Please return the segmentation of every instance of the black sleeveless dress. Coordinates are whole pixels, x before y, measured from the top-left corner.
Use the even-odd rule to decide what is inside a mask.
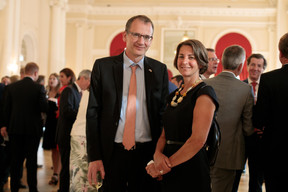
[[[57,146],[55,138],[56,134],[56,130],[58,119],[56,116],[56,112],[58,109],[58,107],[56,103],[52,101],[48,100],[48,109],[46,121],[44,134],[43,135],[43,142],[42,146],[44,150],[48,150],[55,149]],[[54,97],[57,98],[59,97],[59,94],[58,94]]]
[[[213,88],[210,86],[206,86],[202,88],[202,86],[207,85],[203,81],[187,93],[186,97],[184,97],[182,102],[177,105],[179,106],[173,107],[170,104],[170,103],[175,94],[175,91],[169,95],[168,100],[168,104],[166,109],[163,115],[163,121],[165,133],[166,141],[170,140],[175,142],[184,143],[191,135],[193,130],[192,126],[193,116],[193,111],[198,97],[205,94],[211,97],[216,107],[216,112],[218,108],[218,104],[216,95]],[[194,157],[187,161],[177,166],[172,168],[171,171],[163,176],[162,185],[162,191],[165,192],[187,191],[204,192],[211,192],[210,177],[210,170],[208,161],[205,149],[203,147]],[[169,157],[175,153],[183,145],[179,144],[166,144],[164,150],[164,154]]]

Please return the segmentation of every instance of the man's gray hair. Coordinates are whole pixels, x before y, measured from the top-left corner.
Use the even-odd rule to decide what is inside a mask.
[[[245,52],[244,48],[238,45],[234,45],[227,47],[224,51],[222,57],[222,64],[224,69],[233,70],[235,70],[241,63],[244,64],[245,60],[246,53]]]
[[[91,77],[91,71],[87,69],[84,69],[86,70],[82,70],[79,74],[78,79],[79,80],[81,76],[82,78],[82,76],[86,79],[90,79]]]

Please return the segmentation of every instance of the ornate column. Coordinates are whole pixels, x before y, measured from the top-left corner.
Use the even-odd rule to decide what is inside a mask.
[[[67,0],[50,0],[51,14],[51,27],[50,34],[51,32],[50,41],[49,62],[49,74],[54,72],[59,73],[59,71],[65,67],[65,45],[66,13],[66,8]]]
[[[84,38],[83,40],[84,30],[85,24],[83,23],[78,22],[77,24],[76,22],[76,59],[74,72],[77,77],[79,73],[82,69],[83,65],[83,44]]]
[[[0,10],[1,10],[5,7],[7,3],[6,0],[0,0]]]
[[[1,75],[11,75],[16,74],[18,73],[19,63],[18,61],[20,48],[19,36],[20,26],[21,5],[21,1],[15,0],[5,1],[7,0],[0,0],[0,10],[3,11],[5,19],[5,24],[3,25],[4,35],[2,56],[1,67]]]
[[[281,37],[286,33],[287,33],[288,29],[288,24],[287,26],[288,18],[287,7],[288,5],[287,0],[277,0],[277,8],[276,15],[277,13],[276,24],[276,39],[277,37],[276,43],[277,43],[274,47],[278,49],[278,44]],[[278,68],[282,66],[277,56],[277,66],[274,66]]]

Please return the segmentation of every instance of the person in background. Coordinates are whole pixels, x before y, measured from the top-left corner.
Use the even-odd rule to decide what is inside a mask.
[[[80,102],[77,116],[72,128],[71,133],[71,141],[70,164],[70,191],[78,191],[93,192],[97,192],[95,185],[90,185],[87,178],[88,168],[87,146],[86,137],[86,115],[88,103],[89,95],[88,89],[83,91],[83,94]]]
[[[25,76],[25,67],[21,67],[20,70],[20,79],[23,79]]]
[[[145,168],[148,161],[152,159],[157,141],[161,133],[162,125],[162,114],[166,105],[165,99],[168,95],[168,75],[166,65],[146,56],[145,55],[153,40],[154,25],[150,19],[144,15],[138,15],[128,19],[123,35],[123,39],[126,44],[126,48],[124,52],[117,56],[98,59],[95,61],[92,73],[89,101],[87,112],[87,127],[86,131],[88,159],[89,163],[88,178],[90,184],[97,183],[96,175],[99,171],[104,180],[103,187],[105,192],[152,192],[157,190],[157,182],[146,173]]]
[[[171,82],[177,86],[177,88],[180,88],[181,84],[184,83],[184,80],[182,75],[175,75],[177,76],[173,76],[171,79]]]
[[[262,162],[263,160],[261,148],[262,142],[262,134],[263,134],[262,130],[254,128],[254,134],[245,138],[246,152],[246,160],[248,157],[249,173],[249,192],[262,192],[262,186],[264,178],[264,175]],[[263,73],[267,66],[267,62],[263,55],[259,54],[253,54],[248,57],[247,62],[247,69],[250,76],[242,82],[249,83],[247,84],[251,85],[254,97],[254,104],[257,100],[257,94],[260,81],[261,74]],[[232,192],[237,192],[243,170],[237,170],[233,188]]]
[[[195,191],[200,192],[207,192],[211,191],[210,176],[210,171],[206,151],[204,147],[211,125],[213,119],[218,108],[218,104],[216,94],[211,86],[206,86],[199,77],[207,68],[208,62],[208,57],[204,45],[198,40],[191,39],[180,43],[177,47],[176,57],[175,55],[174,65],[183,77],[185,83],[179,88],[175,94],[169,95],[166,109],[163,115],[163,121],[164,127],[161,135],[158,141],[154,156],[154,162],[146,167],[147,173],[154,177],[159,177],[163,176],[162,187],[162,192],[186,191],[191,188]]]
[[[10,84],[11,82],[11,81],[9,76],[4,76],[3,78],[2,76],[1,83],[2,83],[6,86]]]
[[[48,109],[46,121],[45,126],[45,130],[43,136],[43,141],[42,146],[44,150],[51,150],[52,152],[53,174],[50,181],[49,182],[50,185],[57,185],[58,181],[58,177],[61,168],[60,155],[59,151],[57,150],[57,146],[55,141],[56,131],[57,122],[56,113],[58,109],[58,106],[57,101],[59,95],[59,91],[61,84],[59,79],[59,75],[56,73],[52,73],[49,77],[46,95],[48,99]]]
[[[218,98],[219,108],[217,115],[217,121],[221,130],[221,142],[215,164],[211,169],[212,192],[231,192],[233,187],[234,179],[235,181],[236,170],[243,170],[245,162],[245,145],[244,136],[248,136],[254,133],[254,130],[252,124],[253,94],[249,85],[236,78],[242,71],[245,60],[245,51],[241,46],[233,45],[226,48],[223,53],[222,59],[223,71],[218,75],[216,77],[204,80],[207,84],[213,87]]]
[[[58,110],[56,114],[57,119],[59,116],[59,107],[61,94],[64,89],[68,86],[73,84],[75,82],[76,78],[74,72],[69,68],[65,68],[60,71],[60,76],[59,78],[62,86],[61,87],[59,90],[59,95],[57,100],[58,106]]]
[[[14,152],[11,154],[11,181],[10,183],[12,192],[19,190],[19,183],[21,176],[20,170],[23,165],[24,159],[26,159],[27,176],[27,180],[30,192],[37,192],[37,153],[39,144],[43,131],[41,122],[41,112],[47,112],[47,105],[44,87],[35,82],[38,78],[39,68],[36,63],[30,62],[25,67],[25,78],[6,87],[4,98],[5,102],[4,103],[3,110],[7,112],[3,116],[3,122],[1,130],[1,135],[5,137],[9,136],[10,150]]]
[[[10,162],[9,156],[9,152],[7,146],[7,140],[6,142],[0,133],[0,192],[3,192],[4,190],[4,185],[7,183],[9,175],[10,165],[9,160]],[[5,85],[4,83],[0,83],[0,127],[2,127],[2,115],[4,113],[3,108],[3,101],[2,99],[5,87]]]
[[[45,76],[43,75],[39,75],[39,76],[36,82],[44,86],[45,88]]]
[[[60,175],[60,179],[59,192],[65,192],[69,191],[70,180],[69,177],[69,169],[70,147],[70,135],[72,127],[77,115],[80,101],[82,95],[82,91],[87,89],[90,84],[91,72],[90,70],[82,70],[79,74],[78,79],[72,85],[68,86],[62,91],[60,100],[59,117],[57,124],[56,133],[56,143],[58,144],[61,157],[61,166],[62,164]]]
[[[208,56],[208,61],[209,61],[207,70],[201,75],[199,76],[203,79],[206,79],[211,78],[209,77],[217,72],[218,65],[220,61],[217,57],[217,56],[214,49],[210,48],[205,49],[207,50]]]
[[[259,85],[258,95],[253,117],[253,121],[255,128],[263,130],[263,138],[262,136],[263,143],[262,147],[263,155],[262,162],[263,160],[264,175],[266,190],[268,192],[283,191],[287,191],[287,182],[288,178],[287,174],[288,170],[286,164],[288,160],[286,153],[286,149],[288,148],[287,138],[288,132],[287,126],[288,90],[288,32],[281,37],[278,45],[279,53],[279,59],[282,64],[282,68],[265,73],[261,75],[261,81]]]
[[[13,83],[20,80],[20,76],[18,75],[14,75],[10,76],[10,80],[12,84]]]
[[[10,175],[10,164],[11,158],[9,138],[5,138],[5,139],[0,135],[1,151],[0,158],[0,192],[2,192],[1,190],[3,190],[3,186],[7,183],[9,175]],[[4,93],[5,84],[1,83],[0,86],[0,99],[1,97],[0,104],[0,110],[3,110],[3,102],[2,97]],[[26,184],[25,186],[21,180],[21,179],[23,175],[23,165],[19,170],[20,173],[19,186],[20,189],[25,189],[27,188]],[[14,83],[20,80],[20,76],[16,75],[12,75],[11,77],[10,75],[10,84]],[[6,113],[5,111],[1,111],[0,114],[0,116],[2,116],[1,114]],[[0,128],[1,126],[2,128],[1,123],[2,120],[0,118]]]

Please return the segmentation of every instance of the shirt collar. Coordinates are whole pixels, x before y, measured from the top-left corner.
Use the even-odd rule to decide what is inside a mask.
[[[126,52],[124,52],[123,57],[124,64],[125,68],[129,68],[130,66],[131,65],[135,63],[131,60],[131,58],[130,60],[126,54]],[[138,64],[139,68],[142,69],[143,69],[144,63],[144,58],[146,56],[143,56],[143,58],[137,63],[135,64]]]
[[[253,82],[248,76],[248,83],[251,84]],[[260,78],[256,81],[255,81],[258,85],[260,82]]]
[[[74,83],[76,86],[79,93],[82,92],[81,88],[80,87],[77,83],[76,80]]]
[[[221,72],[225,72],[233,74],[234,77],[237,78],[235,74],[233,72],[224,70]]]

